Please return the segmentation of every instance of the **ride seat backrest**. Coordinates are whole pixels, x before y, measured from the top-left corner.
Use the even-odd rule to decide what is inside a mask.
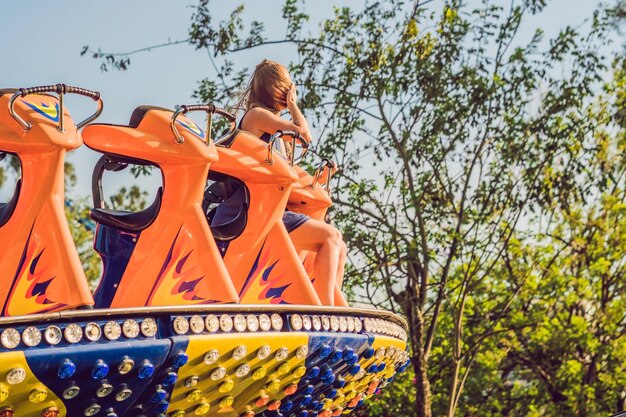
[[[233,177],[215,172],[210,172],[208,178],[213,183],[206,187],[202,206],[209,222],[212,234],[217,241],[225,242],[233,240],[240,236],[243,232],[247,224],[248,212],[250,201],[249,191],[243,182]],[[231,205],[236,204],[235,210],[229,206],[230,212],[226,216],[218,221],[214,220],[215,215],[220,208],[221,204]]]
[[[19,179],[16,184],[16,188],[12,197],[7,203],[0,203],[0,227],[7,223],[11,217],[17,205],[21,188],[22,181],[23,180]]]
[[[144,210],[137,212],[100,208],[94,208],[90,210],[90,218],[98,223],[128,232],[139,232],[149,227],[155,220],[160,210],[163,192],[162,187],[159,187],[156,197],[152,204]]]
[[[158,190],[155,199],[151,205],[143,210],[137,212],[109,209],[105,208],[102,186],[102,177],[105,171],[111,171],[116,172],[121,171],[127,168],[129,164],[148,166],[153,166],[149,162],[121,156],[108,154],[101,157],[94,168],[92,179],[92,190],[94,205],[90,212],[90,217],[97,223],[125,231],[136,233],[145,229],[151,225],[155,220],[160,210],[161,206],[163,191],[162,186]]]

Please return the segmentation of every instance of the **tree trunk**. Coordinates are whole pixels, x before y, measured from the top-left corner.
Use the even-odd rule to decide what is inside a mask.
[[[431,397],[430,386],[427,373],[428,366],[427,359],[424,354],[424,330],[425,326],[422,312],[417,301],[417,294],[411,294],[409,301],[406,306],[406,313],[411,339],[413,351],[412,352],[411,360],[415,376],[416,393],[415,404],[415,415],[418,417],[431,417]],[[412,287],[410,292],[415,292]]]

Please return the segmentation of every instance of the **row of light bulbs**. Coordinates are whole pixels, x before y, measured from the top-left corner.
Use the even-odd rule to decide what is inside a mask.
[[[251,314],[247,315],[239,314],[232,316],[225,314],[218,316],[213,314],[207,315],[205,319],[199,315],[193,315],[189,318],[182,316],[175,317],[172,324],[175,333],[182,335],[190,333],[199,334],[205,332],[214,333],[219,330],[230,333],[233,329],[238,332],[250,332],[275,330],[282,331],[284,323],[281,315],[275,313],[271,315],[263,314],[258,316]],[[291,314],[290,319],[291,329],[297,331],[306,330],[362,333],[364,326],[366,332],[384,334],[407,341],[407,333],[400,325],[381,319],[365,318],[363,323],[359,317],[345,316],[312,316],[296,314]]]
[[[127,338],[131,339],[137,337],[141,334],[146,337],[154,337],[158,330],[157,321],[152,318],[144,318],[140,324],[137,320],[131,319],[127,319],[120,324],[116,321],[111,320],[102,327],[97,323],[93,322],[87,323],[84,328],[80,325],[75,323],[68,324],[63,330],[58,325],[49,325],[43,331],[35,326],[28,326],[21,332],[14,328],[5,328],[0,335],[0,344],[7,349],[15,349],[22,343],[28,347],[33,347],[37,346],[44,340],[50,345],[58,345],[64,338],[69,343],[74,344],[80,342],[84,338],[93,342],[98,341],[102,336],[111,341],[117,340],[123,335]]]

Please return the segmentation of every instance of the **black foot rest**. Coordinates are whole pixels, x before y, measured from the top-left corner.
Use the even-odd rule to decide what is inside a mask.
[[[160,210],[163,190],[159,187],[156,198],[152,204],[144,210],[137,212],[124,211],[102,208],[95,208],[90,211],[90,218],[100,224],[130,232],[139,232],[150,226],[156,218]]]
[[[203,208],[207,216],[213,236],[216,240],[226,242],[234,239],[241,235],[246,227],[249,204],[249,192],[243,182],[232,177],[216,173],[209,173],[209,179],[215,182],[206,188],[204,197]]]
[[[14,193],[10,201],[6,203],[0,203],[0,227],[4,226],[12,216],[16,207],[18,201],[21,188],[22,180],[20,179],[16,184],[16,188]],[[6,155],[5,153],[1,155]]]

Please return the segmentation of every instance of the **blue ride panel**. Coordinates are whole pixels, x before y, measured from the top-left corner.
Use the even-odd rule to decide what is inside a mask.
[[[121,335],[118,340],[96,343],[83,339],[74,345],[63,341],[56,347],[45,346],[30,348],[24,351],[28,365],[39,381],[55,393],[63,402],[67,409],[67,416],[79,416],[102,415],[110,417],[142,414],[142,399],[148,395],[153,395],[163,373],[170,365],[171,339],[161,339],[144,337],[140,335],[132,339]],[[99,322],[102,329],[107,322]]]
[[[102,259],[103,263],[103,272],[101,281],[97,289],[94,294],[95,308],[108,308],[111,304],[123,275],[134,250],[140,233],[133,233],[124,231],[111,227],[99,224],[96,230],[94,245],[94,249],[98,252]]]

